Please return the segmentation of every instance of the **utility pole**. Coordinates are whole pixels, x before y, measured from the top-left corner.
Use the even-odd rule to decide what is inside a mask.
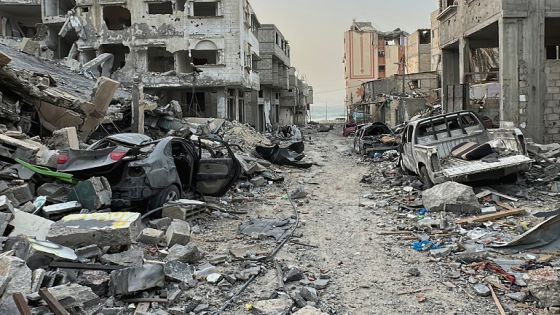
[[[328,121],[328,100],[325,100],[325,120]]]

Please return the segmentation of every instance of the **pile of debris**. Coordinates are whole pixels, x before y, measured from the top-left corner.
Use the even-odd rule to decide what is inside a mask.
[[[380,211],[387,212],[389,219],[384,225],[394,227],[377,233],[388,238],[389,244],[408,243],[411,249],[429,257],[433,263],[446,265],[447,274],[442,275],[442,281],[451,289],[463,287],[482,297],[491,296],[499,309],[538,312],[538,308],[546,308],[552,311],[560,309],[560,300],[556,297],[560,289],[559,273],[560,267],[560,218],[555,197],[544,194],[537,198],[526,196],[531,183],[520,182],[516,185],[500,185],[495,188],[483,187],[476,188],[453,182],[447,182],[426,190],[419,178],[411,176],[403,176],[393,162],[382,161],[372,169],[372,174],[365,175],[362,182],[372,184],[375,188],[365,196],[367,201],[362,202],[362,206]],[[377,179],[374,183],[369,178]],[[415,271],[413,276],[420,275]]]

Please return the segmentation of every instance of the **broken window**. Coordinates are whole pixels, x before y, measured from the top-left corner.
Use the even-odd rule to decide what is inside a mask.
[[[174,70],[174,58],[173,54],[167,51],[165,47],[148,47],[148,72],[154,72],[161,73],[170,71]]]
[[[148,13],[151,14],[173,14],[173,6],[171,1],[166,1],[168,2],[154,3],[148,3]]]
[[[74,0],[44,0],[43,5],[44,10],[44,14],[46,17],[57,16],[61,16],[65,15],[74,8],[76,4]]]
[[[126,57],[130,52],[130,48],[121,44],[107,44],[105,45],[100,45],[99,50],[100,53],[111,53],[114,57],[113,67],[111,72],[114,72],[124,67],[126,63]]]
[[[560,26],[560,18],[546,18],[545,23],[545,36],[546,56],[548,60],[560,60],[560,34],[558,33],[558,29]]]
[[[244,122],[245,107],[244,96],[244,92],[240,91],[239,92],[238,111],[239,116],[239,120],[240,122]]]
[[[216,2],[194,2],[193,5],[193,16],[203,17],[218,16],[218,3]]]
[[[129,10],[123,7],[119,6],[103,6],[103,18],[108,29],[111,30],[123,30],[126,28],[131,26],[131,14]]]
[[[182,51],[177,51],[175,54],[175,59],[176,69],[178,73],[190,73],[194,70],[193,69],[191,65],[192,61],[191,57],[189,55],[188,51],[184,50],[180,50]]]
[[[194,65],[214,65],[218,64],[219,59],[217,46],[211,41],[206,40],[199,42],[191,52],[192,61]]]
[[[264,98],[264,91],[263,90],[259,90],[259,98]]]
[[[179,11],[184,12],[186,7],[186,0],[177,0],[176,3],[176,10]]]

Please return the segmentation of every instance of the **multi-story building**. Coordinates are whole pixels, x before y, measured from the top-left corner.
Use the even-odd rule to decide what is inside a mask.
[[[281,94],[293,88],[289,84],[290,54],[289,43],[274,25],[261,25],[247,0],[175,0],[171,1],[155,0],[100,0],[96,1],[78,0],[0,0],[0,30],[5,37],[32,37],[41,40],[52,58],[62,60],[72,67],[96,76],[109,76],[125,86],[132,86],[135,79],[141,82],[145,93],[158,96],[161,104],[167,104],[174,100],[180,102],[185,116],[216,117],[250,123],[262,130],[280,123]],[[295,106],[289,116],[297,117]],[[292,124],[293,120],[283,121]]]
[[[259,29],[258,37],[260,44],[260,61],[258,61],[258,70],[260,78],[260,90],[253,93],[253,103],[259,105],[252,108],[257,111],[253,116],[253,121],[250,122],[260,130],[264,130],[268,127],[273,127],[280,124],[280,108],[281,104],[280,99],[281,94],[289,89],[289,70],[291,66],[290,61],[290,47],[289,43],[275,25],[269,24],[263,24]]]
[[[313,104],[313,88],[307,84],[307,83],[304,79],[300,78],[295,68],[293,67],[288,70],[288,80],[289,88],[287,91],[283,91],[280,95],[280,105],[278,114],[279,124],[282,125],[289,125],[293,124],[300,125],[304,125],[308,119],[308,113],[310,109],[310,105]]]
[[[409,74],[414,73],[431,72],[431,30],[427,29],[421,29],[411,34],[407,37],[406,56],[406,72]]]
[[[447,110],[474,109],[489,117],[502,127],[520,127],[526,135],[536,141],[551,142],[560,142],[560,38],[557,33],[560,26],[560,0],[534,0],[530,1],[506,0],[440,0],[437,19],[439,23],[439,39],[442,52],[442,86],[444,94],[444,105]],[[489,94],[495,95],[497,103],[489,104],[483,94],[478,102],[469,102],[473,85]],[[488,84],[487,88],[481,88],[481,84]]]
[[[355,103],[360,101],[363,94],[362,83],[373,80],[387,77],[392,75],[404,73],[406,38],[408,34],[398,29],[392,32],[381,32],[376,30],[370,22],[358,22],[354,21],[350,29],[346,32],[344,41],[345,47],[344,63],[345,67],[346,95],[345,103],[347,107],[351,107]]]

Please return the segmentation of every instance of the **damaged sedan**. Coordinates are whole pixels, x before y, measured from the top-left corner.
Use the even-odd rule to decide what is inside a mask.
[[[387,125],[381,122],[376,122],[360,126],[359,126],[354,139],[354,151],[361,155],[372,155],[372,154],[384,152],[392,150],[398,150],[400,140]]]
[[[101,175],[108,179],[112,189],[112,206],[121,208],[135,206],[142,204],[151,209],[157,208],[170,201],[190,197],[197,194],[208,196],[223,196],[236,181],[241,173],[240,164],[227,144],[219,140],[198,140],[197,142],[177,137],[169,137],[158,140],[139,134],[117,134],[105,138],[93,144],[86,150],[69,150],[60,152],[57,163],[59,171],[72,174],[78,179],[85,179]]]

